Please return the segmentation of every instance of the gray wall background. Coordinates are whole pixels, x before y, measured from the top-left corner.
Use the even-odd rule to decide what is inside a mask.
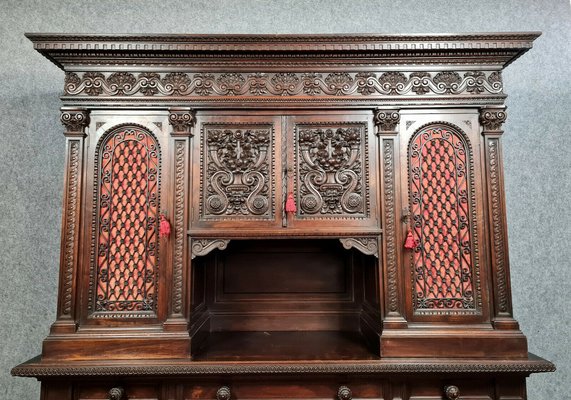
[[[504,72],[509,117],[505,126],[504,149],[512,281],[515,315],[529,340],[530,351],[556,362],[557,373],[534,375],[528,381],[529,399],[568,399],[571,383],[570,297],[571,223],[569,204],[571,193],[570,67],[571,15],[569,0],[401,1],[358,1],[293,0],[275,1],[218,0],[68,1],[0,0],[0,268],[0,399],[39,399],[39,385],[35,380],[9,377],[9,368],[41,353],[41,343],[55,317],[63,176],[64,139],[59,121],[59,96],[63,88],[64,73],[33,50],[23,32],[143,33],[415,33],[543,30],[534,48]]]

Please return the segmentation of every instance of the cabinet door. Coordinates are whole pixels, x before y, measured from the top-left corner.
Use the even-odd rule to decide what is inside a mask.
[[[231,228],[252,229],[263,231],[281,226],[282,210],[279,206],[282,202],[281,124],[282,118],[278,116],[266,115],[230,115],[222,113],[197,114],[197,133],[193,139],[192,212],[191,234],[211,234],[219,233],[231,237],[240,234],[235,230],[227,230]]]
[[[312,115],[296,115],[288,118],[288,145],[292,151],[288,153],[288,194],[293,195],[297,208],[296,212],[289,215],[287,223],[288,229],[310,229],[317,233],[343,234],[352,231],[378,233],[377,192],[376,137],[371,127],[371,114],[366,112],[342,113],[331,112]]]
[[[485,281],[485,255],[482,245],[484,238],[483,220],[480,136],[476,110],[456,110],[444,111],[436,110],[420,112],[403,112],[401,118],[401,186],[403,190],[402,238],[404,243],[408,231],[413,236],[407,240],[408,248],[403,248],[404,271],[411,279],[406,279],[410,317],[413,320],[437,319],[444,315],[463,322],[484,320],[487,316]]]

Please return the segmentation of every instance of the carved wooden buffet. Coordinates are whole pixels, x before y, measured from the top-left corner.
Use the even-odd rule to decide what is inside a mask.
[[[78,399],[360,399],[526,399],[525,379],[530,373],[554,371],[552,363],[527,353],[527,342],[512,314],[501,151],[502,125],[506,118],[501,70],[530,48],[538,33],[431,35],[218,35],[101,35],[27,34],[37,50],[66,72],[61,117],[67,142],[59,292],[57,316],[40,356],[14,368],[12,374],[40,379],[43,400]]]

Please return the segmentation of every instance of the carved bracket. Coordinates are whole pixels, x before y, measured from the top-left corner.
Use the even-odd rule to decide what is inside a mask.
[[[192,259],[198,256],[203,256],[207,254],[216,249],[225,250],[230,240],[222,239],[192,239],[191,242]]]
[[[61,113],[60,119],[61,123],[65,126],[65,136],[85,136],[85,129],[88,125],[90,121],[89,116],[89,111],[81,108],[70,109],[68,108],[62,108]]]
[[[377,128],[377,135],[386,134],[393,134],[397,133],[396,128],[400,120],[400,115],[398,110],[392,109],[376,109],[374,116],[374,122]]]
[[[193,136],[192,129],[195,123],[195,113],[192,109],[185,107],[178,107],[174,108],[169,108],[169,122],[173,128],[172,136]]]
[[[483,127],[483,134],[503,134],[502,125],[506,121],[507,115],[504,108],[483,108],[480,113],[480,122]]]
[[[364,254],[369,255],[373,255],[378,258],[379,257],[378,242],[377,238],[373,237],[359,237],[357,238],[341,238],[339,239],[342,244],[344,248],[348,250],[352,248],[355,248],[360,251]]]

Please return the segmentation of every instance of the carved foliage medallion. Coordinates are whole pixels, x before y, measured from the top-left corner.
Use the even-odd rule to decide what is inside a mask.
[[[474,186],[473,180],[471,148],[465,136],[458,130],[443,124],[433,124],[420,129],[410,141],[408,157],[409,175],[410,204],[412,223],[412,231],[416,244],[412,254],[413,272],[414,304],[416,310],[476,310],[475,291],[479,289],[477,270],[477,263],[475,239],[475,216],[473,192]]]
[[[237,124],[227,125],[209,124],[204,126],[202,142],[202,216],[208,218],[242,218],[271,219],[273,214],[273,197],[274,179],[273,175],[274,141],[272,125],[241,125]]]
[[[368,213],[368,171],[367,132],[365,124],[359,123],[338,123],[340,124],[308,125],[297,125],[296,130],[296,152],[298,175],[297,192],[299,208],[298,217],[326,216],[337,217],[366,217]]]
[[[132,312],[156,311],[157,285],[157,277],[159,258],[159,247],[158,238],[159,218],[160,149],[156,139],[145,129],[135,126],[123,126],[114,130],[103,138],[98,147],[96,174],[97,195],[98,201],[96,212],[97,221],[95,311],[116,312],[128,312],[132,316],[141,315]]]

